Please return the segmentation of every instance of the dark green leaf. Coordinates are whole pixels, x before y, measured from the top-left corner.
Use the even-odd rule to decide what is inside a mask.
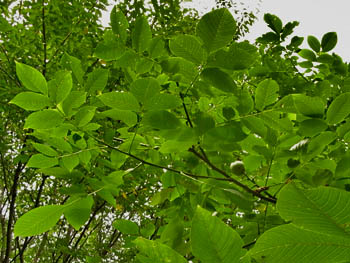
[[[329,32],[324,35],[323,36],[321,42],[322,51],[325,52],[327,52],[331,50],[336,46],[337,42],[337,36],[336,32]]]
[[[310,35],[310,36],[307,37],[307,40],[308,44],[312,50],[313,50],[317,53],[321,51],[320,50],[321,45],[319,41],[316,37]]]
[[[145,124],[157,129],[173,129],[177,128],[181,124],[179,120],[177,119],[175,115],[167,111],[163,110],[159,111],[150,111],[145,114],[142,121]]]
[[[198,65],[203,63],[206,59],[206,53],[202,46],[200,42],[195,36],[187,35],[180,35],[175,38],[171,40],[170,41],[169,46],[172,53],[177,56],[181,57],[194,63]]]
[[[226,73],[217,68],[207,68],[202,71],[201,76],[201,77],[212,85],[212,86],[225,92],[234,93],[236,92],[237,87],[234,81],[229,74]]]
[[[336,124],[344,120],[350,113],[350,92],[348,92],[340,95],[333,100],[329,107],[327,111],[327,119],[326,117],[327,123],[331,125]]]
[[[282,22],[277,16],[267,13],[264,16],[264,20],[272,30],[278,34],[280,34],[281,31],[283,26]]]
[[[227,9],[223,8],[221,9],[217,9],[208,13],[202,17],[197,25],[196,31],[197,35],[201,38],[204,43],[205,48],[207,49],[208,53],[215,51],[221,48],[226,46],[232,40],[234,35],[236,31],[236,23],[233,17]]]
[[[267,106],[273,103],[277,100],[278,96],[279,86],[277,82],[271,79],[266,79],[258,84],[258,86],[256,90],[255,101],[256,108],[259,110],[262,110]]]

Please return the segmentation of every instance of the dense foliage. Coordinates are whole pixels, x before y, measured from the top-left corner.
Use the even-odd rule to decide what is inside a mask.
[[[199,19],[194,13],[181,11],[178,1],[167,0],[168,6],[151,0],[151,9],[146,8],[140,1],[119,3],[110,13],[110,28],[103,29],[96,23],[107,1],[51,1],[23,1],[9,11],[10,2],[1,3],[0,8],[5,10],[0,18],[0,89],[1,108],[0,167],[2,171],[0,183],[1,262],[206,262],[347,262],[350,257],[350,188],[348,143],[350,139],[350,81],[347,64],[338,55],[329,53],[337,43],[336,32],[328,32],[319,40],[312,36],[307,37],[308,49],[300,49],[303,38],[291,35],[298,22],[283,23],[276,15],[265,14],[264,19],[271,31],[258,38],[255,44],[239,40],[236,21],[226,8],[215,9]]]

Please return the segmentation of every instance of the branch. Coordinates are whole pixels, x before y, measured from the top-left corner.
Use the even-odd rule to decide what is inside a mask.
[[[45,17],[45,0],[42,0],[42,26],[43,42],[44,54],[43,69],[42,73],[45,77],[46,74],[47,66],[47,45],[46,34]]]
[[[258,191],[253,190],[246,185],[233,178],[229,175],[223,170],[219,168],[212,163],[201,155],[192,147],[192,148],[188,150],[191,152],[204,162],[211,168],[215,171],[221,174],[231,182],[232,182],[243,189],[244,190],[249,193],[264,200],[272,203],[276,203],[276,199],[264,196]]]
[[[9,263],[11,251],[12,249],[11,245],[12,237],[12,226],[15,214],[15,205],[17,194],[17,190],[20,173],[21,173],[24,166],[21,162],[19,162],[15,171],[13,184],[11,190],[11,197],[9,211],[9,215],[7,227],[6,240],[6,249],[5,254],[4,263]]]
[[[267,197],[263,195],[258,191],[252,190],[246,185],[238,181],[230,176],[224,171],[212,164],[207,158],[202,156],[196,151],[195,151],[193,147],[188,150],[194,153],[197,157],[204,161],[209,166],[214,170],[222,174],[225,178],[212,177],[197,175],[182,171],[169,167],[164,166],[152,163],[145,160],[130,153],[123,151],[118,148],[111,145],[95,137],[90,135],[93,138],[97,141],[106,146],[132,158],[139,161],[143,164],[164,170],[164,169],[178,174],[186,176],[193,179],[212,179],[222,181],[226,181],[231,182],[238,186],[247,192],[251,193],[251,194],[264,200],[272,203],[276,203],[276,199]]]

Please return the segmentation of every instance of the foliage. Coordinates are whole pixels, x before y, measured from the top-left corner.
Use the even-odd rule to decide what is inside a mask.
[[[348,140],[349,136],[349,79],[348,66],[338,55],[329,53],[337,43],[336,32],[326,33],[321,40],[311,36],[306,39],[311,49],[299,49],[303,39],[295,36],[285,44],[298,22],[284,23],[275,15],[265,14],[264,19],[271,31],[258,38],[255,45],[237,41],[237,22],[226,8],[213,10],[199,19],[182,16],[177,25],[188,23],[188,27],[172,27],[174,21],[166,19],[167,12],[182,12],[176,7],[147,13],[144,5],[134,5],[137,15],[125,16],[126,1],[113,9],[111,15],[111,27],[103,30],[96,24],[98,14],[106,2],[85,1],[87,6],[72,6],[64,1],[54,1],[35,3],[24,1],[22,6],[14,8],[12,12],[20,12],[24,19],[23,23],[9,19],[12,14],[2,16],[1,41],[1,126],[1,216],[2,262],[306,262],[346,262],[350,256],[349,240],[350,204]],[[167,23],[164,31],[158,30],[157,23]],[[60,31],[55,25],[54,20],[65,25]],[[68,24],[63,13],[75,22]],[[152,0],[153,8],[159,2]]]

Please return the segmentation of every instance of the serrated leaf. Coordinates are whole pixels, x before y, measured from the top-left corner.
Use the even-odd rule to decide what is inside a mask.
[[[169,47],[172,53],[176,56],[181,57],[198,65],[202,63],[206,60],[206,53],[202,46],[200,42],[195,36],[189,35],[180,35],[170,40]]]
[[[200,20],[197,25],[196,30],[196,34],[201,38],[208,53],[215,51],[221,48],[226,46],[230,42],[231,42],[236,31],[236,23],[231,13],[224,8],[214,10],[209,13],[205,14]]]
[[[93,202],[94,202],[92,196],[83,197],[83,198],[79,196],[71,196],[64,211],[64,215],[67,220],[74,228],[74,229],[78,231],[83,224],[89,219]]]
[[[18,62],[16,62],[16,73],[20,81],[21,81],[25,88],[32,91],[39,92],[43,93],[45,95],[49,94],[48,93],[47,83],[45,78],[39,71],[32,67]]]
[[[118,230],[124,234],[131,235],[139,235],[139,228],[137,224],[136,223],[129,220],[121,219],[116,219],[112,224],[113,227]]]
[[[48,110],[44,110],[30,114],[27,118],[25,122],[24,128],[29,129],[27,128],[40,129],[47,129],[54,128],[61,124],[63,122],[63,118],[61,114],[57,111],[56,110],[46,109]]]
[[[319,41],[316,37],[310,35],[310,36],[307,37],[307,40],[308,44],[312,50],[313,50],[317,53],[320,52],[321,43]]]
[[[335,98],[330,105],[327,111],[327,115],[326,119],[328,123],[328,124],[333,125],[339,123],[345,119],[350,113],[350,92],[348,92],[340,95]]]
[[[258,260],[258,262],[275,263],[287,262],[300,263],[318,263],[341,262],[346,262],[350,257],[350,247],[349,243],[350,239],[343,236],[331,236],[311,231],[301,229],[291,224],[287,224],[273,228],[265,232],[257,241],[253,249],[248,252],[248,255]]]
[[[255,101],[256,107],[258,110],[262,110],[267,106],[273,103],[277,100],[278,96],[279,86],[277,82],[271,79],[266,79],[259,83],[257,88],[256,90]]]
[[[207,68],[202,71],[201,76],[201,77],[212,85],[212,86],[225,92],[234,93],[236,92],[237,86],[236,84],[229,74],[217,68]]]
[[[350,235],[346,232],[344,224],[350,222],[350,193],[339,189],[328,187],[320,187],[313,189],[299,189],[293,184],[287,184],[282,190],[279,195],[277,203],[277,208],[281,217],[288,221],[292,221],[294,224],[303,228],[325,234],[342,236],[350,238]]]
[[[146,17],[142,16],[141,16],[136,19],[134,29],[132,33],[132,45],[135,50],[140,53],[141,53],[147,49],[152,39],[152,33]]]
[[[54,166],[58,164],[58,160],[59,159],[55,158],[48,157],[42,154],[35,154],[31,156],[26,165],[27,167],[38,168],[49,168]]]
[[[336,46],[337,42],[337,33],[335,32],[329,32],[324,35],[323,36],[321,42],[322,51],[325,52],[327,52],[331,50]]]
[[[219,218],[212,216],[210,212],[198,206],[192,220],[191,237],[192,253],[204,263],[225,263],[240,262],[240,258],[244,255],[244,251],[242,248],[243,242],[238,233],[222,222]]]
[[[142,263],[165,263],[163,262],[172,263],[187,263],[187,260],[183,257],[177,252],[166,245],[156,241],[145,239],[140,237],[133,241],[136,245],[140,253],[136,257],[137,260]]]
[[[50,105],[50,101],[48,97],[37,93],[31,92],[22,92],[18,94],[9,102],[16,105],[28,111],[35,111],[43,109],[48,106]]]
[[[123,92],[108,92],[110,93],[105,93],[97,97],[105,104],[105,105],[110,107],[113,108],[121,110],[126,110],[139,111],[140,107],[138,102],[136,98],[131,94],[133,93]]]
[[[65,206],[59,205],[48,205],[33,209],[21,216],[16,222],[14,227],[14,231],[15,237],[19,236],[22,237],[26,237],[38,235],[47,231],[54,227],[62,215],[65,209]]]

